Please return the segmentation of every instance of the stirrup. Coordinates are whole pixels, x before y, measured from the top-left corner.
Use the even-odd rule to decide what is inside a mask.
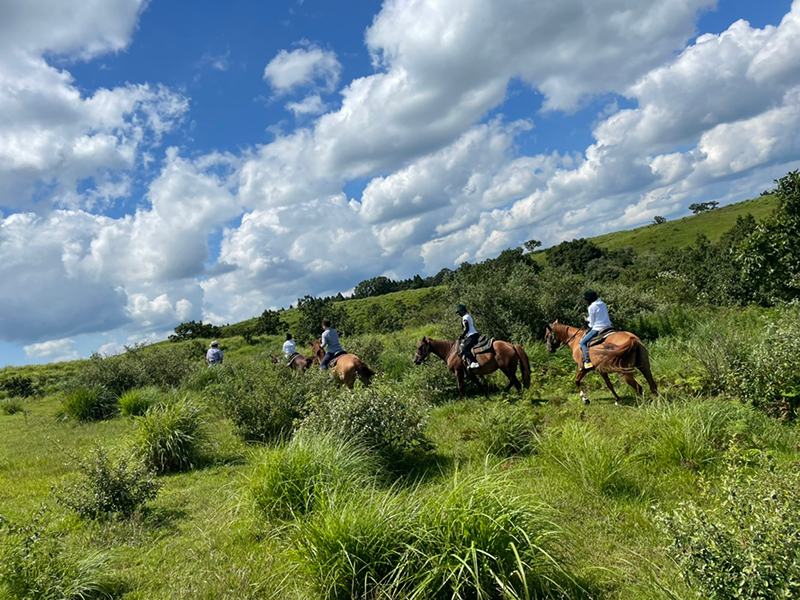
[[[594,365],[589,361],[584,361],[583,364],[583,369],[586,370],[590,370],[594,368]]]
[[[476,360],[469,365],[470,370],[471,369],[475,369],[480,368],[480,365]]]

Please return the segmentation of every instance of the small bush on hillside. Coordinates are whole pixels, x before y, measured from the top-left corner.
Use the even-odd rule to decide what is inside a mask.
[[[376,370],[384,351],[384,344],[381,338],[375,335],[366,335],[348,339],[346,350],[356,355],[365,363]]]
[[[206,388],[206,394],[211,397],[220,408],[223,414],[233,422],[239,436],[244,440],[262,442],[284,439],[291,435],[296,420],[302,417],[307,396],[319,396],[326,390],[335,391],[325,375],[317,369],[312,369],[304,374],[294,372],[282,365],[269,365],[260,359],[249,359],[222,368],[219,381]]]
[[[37,518],[23,524],[13,524],[0,516],[0,590],[4,590],[9,597],[21,600],[84,600],[116,597],[121,589],[108,576],[106,556],[98,553],[80,557],[66,551],[59,537],[49,532],[41,519]]]
[[[114,416],[118,409],[118,404],[114,395],[108,389],[98,386],[92,387],[79,387],[68,393],[65,397],[62,404],[63,412],[67,415],[80,421],[102,420]]]
[[[533,450],[538,428],[542,420],[541,414],[528,406],[499,403],[492,403],[487,405],[487,410],[481,413],[477,429],[477,437],[482,443],[486,452],[500,456],[510,456],[526,454]]]
[[[332,435],[305,434],[296,436],[284,446],[266,451],[250,481],[250,490],[258,509],[269,518],[290,519],[310,513],[326,498],[339,491],[360,493],[370,485],[379,468],[370,455],[348,441],[336,438]]]
[[[13,397],[9,398],[4,398],[0,399],[0,413],[8,415],[12,415],[23,411],[23,407],[22,403],[19,398]]]
[[[24,398],[36,395],[36,387],[32,378],[22,375],[13,375],[0,381],[0,390],[7,392],[9,397],[20,397]]]
[[[137,454],[145,460],[146,464],[159,473],[175,472],[191,468],[202,462],[207,439],[204,429],[205,423],[199,408],[187,399],[168,404],[151,407],[139,421],[139,427],[135,443]]]
[[[770,468],[756,471],[748,467],[768,462],[768,458],[756,450],[744,451],[733,449],[729,455],[727,471],[718,487],[708,480],[703,480],[700,503],[686,503],[673,513],[662,518],[664,529],[673,541],[667,551],[674,556],[687,578],[698,586],[703,597],[718,600],[731,600],[745,598],[778,599],[799,597],[800,593],[800,478],[796,472],[782,473]]]
[[[122,414],[128,416],[141,416],[145,414],[149,408],[159,403],[162,399],[162,395],[158,388],[151,387],[145,388],[136,388],[128,391],[120,396],[119,401]]]
[[[445,364],[439,361],[437,357],[433,357],[421,365],[415,365],[405,373],[399,385],[406,394],[429,404],[438,405],[458,397],[456,382],[455,376],[448,370]]]
[[[404,464],[413,454],[430,449],[431,444],[424,432],[427,418],[425,407],[414,398],[405,396],[393,385],[378,383],[369,388],[359,388],[353,392],[345,391],[341,393],[312,398],[309,403],[309,413],[300,428],[318,432],[330,432],[342,439],[352,440],[374,450],[392,467]]]
[[[59,502],[77,512],[81,517],[95,519],[116,514],[126,518],[132,514],[157,495],[160,486],[154,478],[154,473],[142,461],[132,457],[128,457],[113,461],[103,449],[93,450],[89,457],[79,464],[80,474],[78,479],[60,488],[57,492]]]

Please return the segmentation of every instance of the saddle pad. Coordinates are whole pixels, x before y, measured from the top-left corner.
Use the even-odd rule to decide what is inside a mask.
[[[475,346],[474,346],[472,350],[474,354],[478,354],[487,352],[492,350],[494,342],[494,338],[487,338],[483,336]]]
[[[611,327],[602,330],[593,338],[589,342],[587,346],[591,347],[602,344],[606,339],[610,335],[617,332],[616,328]]]
[[[333,368],[341,357],[347,354],[347,352],[343,351],[339,351],[341,352],[336,353],[329,363],[328,364],[329,368]]]

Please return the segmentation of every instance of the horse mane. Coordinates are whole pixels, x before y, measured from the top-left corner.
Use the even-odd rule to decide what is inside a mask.
[[[580,328],[576,328],[560,323],[556,323],[551,325],[552,328],[556,335],[559,339],[564,338],[564,340],[568,339],[570,335],[570,329],[576,329],[580,330]]]

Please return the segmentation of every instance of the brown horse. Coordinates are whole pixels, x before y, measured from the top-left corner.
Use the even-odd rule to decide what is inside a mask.
[[[304,373],[315,361],[316,357],[310,357],[297,353],[290,358],[286,364],[290,368],[295,371],[299,370]],[[274,364],[282,363],[284,359],[282,355],[278,354],[279,355],[271,355],[271,362]]]
[[[613,332],[600,344],[589,348],[591,362],[595,365],[594,370],[598,372],[615,398],[615,404],[619,404],[620,398],[616,392],[608,376],[609,373],[619,373],[623,380],[636,391],[637,396],[642,397],[642,388],[635,380],[632,373],[637,367],[646,379],[653,394],[658,395],[656,383],[651,372],[648,353],[644,345],[637,336],[629,332]],[[589,371],[582,368],[582,352],[580,346],[580,339],[587,331],[561,324],[557,321],[547,326],[545,337],[548,349],[551,353],[556,351],[560,344],[568,346],[572,351],[573,357],[579,368],[575,381],[584,403],[589,404],[590,400],[581,386],[581,380]]]
[[[339,382],[345,384],[349,389],[353,389],[356,378],[359,378],[365,386],[369,386],[371,378],[376,374],[373,370],[360,360],[356,355],[348,353],[340,356],[336,361],[335,366],[331,368],[331,377],[335,377]],[[317,360],[320,364],[326,354],[319,340],[315,340],[312,345],[312,348]]]
[[[467,374],[477,382],[475,375],[487,375],[499,369],[505,374],[509,381],[506,392],[513,386],[520,392],[523,384],[525,388],[530,387],[530,366],[528,357],[524,350],[521,346],[498,340],[495,341],[491,351],[482,353],[476,355],[477,362],[481,364],[479,368],[466,371],[461,357],[457,355],[456,348],[457,341],[439,340],[423,337],[418,344],[414,360],[414,364],[420,364],[428,358],[429,354],[433,353],[445,361],[449,370],[455,374],[457,381],[457,387],[462,399],[465,398],[463,387],[464,378]],[[519,363],[523,381],[521,385],[515,374]]]

